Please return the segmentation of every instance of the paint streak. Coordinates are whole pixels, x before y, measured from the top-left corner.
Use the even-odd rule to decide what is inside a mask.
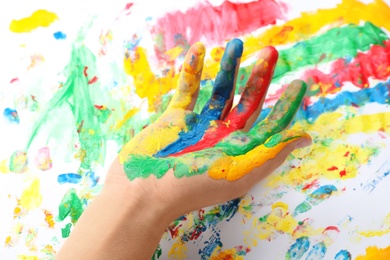
[[[28,163],[27,153],[23,151],[15,151],[12,155],[10,159],[10,161],[9,168],[11,172],[20,173],[27,171],[27,161]]]
[[[366,253],[363,257],[362,255],[357,257],[356,260],[385,260],[390,259],[390,246],[385,248],[379,248],[375,246],[371,246],[371,247],[366,248]]]
[[[20,205],[24,208],[28,210],[31,210],[37,208],[41,205],[42,201],[42,196],[40,192],[40,181],[38,177],[31,182],[30,186],[25,189],[22,193],[21,197],[20,198]]]
[[[305,236],[297,239],[295,243],[290,247],[286,254],[286,259],[290,260],[297,260],[301,259],[304,254],[308,251],[310,244],[309,238]]]
[[[69,107],[74,116],[75,120],[74,124],[78,126],[78,134],[80,145],[76,156],[81,162],[81,168],[89,170],[93,162],[101,162],[104,158],[104,151],[105,143],[102,136],[99,122],[95,113],[95,108],[92,101],[87,77],[84,74],[84,68],[88,67],[88,73],[93,75],[96,74],[95,57],[91,51],[83,45],[79,46],[73,46],[71,56],[71,60],[64,73],[67,77],[61,88],[57,91],[49,102],[46,109],[41,113],[39,118],[36,120],[27,143],[26,151],[38,134],[40,129],[52,114],[53,112],[64,111],[68,112]]]
[[[20,120],[18,113],[15,109],[7,108],[6,108],[3,113],[4,116],[7,121],[7,122],[12,123],[19,124]]]
[[[37,168],[43,171],[44,171],[48,170],[52,168],[52,160],[51,160],[49,147],[44,147],[40,149],[39,148],[38,153],[35,158],[35,164]]]
[[[208,2],[201,3],[196,6],[189,9],[184,13],[179,11],[168,13],[157,21],[156,25],[153,30],[155,35],[162,35],[164,39],[164,46],[169,49],[175,47],[175,40],[179,34],[190,45],[204,38],[207,43],[220,43],[226,39],[232,38],[238,35],[251,32],[266,25],[275,24],[277,19],[281,19],[283,16],[281,8],[278,3],[272,0],[246,3],[233,3],[225,0],[220,6],[213,6]]]
[[[297,42],[308,39],[317,33],[326,26],[341,26],[351,24],[359,24],[360,21],[370,21],[377,26],[390,30],[390,26],[388,22],[388,15],[390,12],[390,7],[382,0],[377,0],[367,4],[361,2],[356,0],[344,0],[334,8],[325,9],[314,12],[303,12],[300,17],[291,20],[281,25],[272,27],[259,35],[247,37],[244,41],[245,49],[241,61],[245,61],[260,49],[270,45],[274,46]],[[321,53],[327,53],[326,59],[329,59],[332,55],[333,51],[338,52],[340,46],[342,50],[345,43],[352,47],[350,39],[343,42],[342,37],[324,39],[327,43],[326,45],[324,41],[319,42],[319,56],[313,57],[316,63],[320,60]],[[203,79],[208,78],[214,78],[217,71],[217,62],[207,59],[203,73]],[[347,34],[353,42],[363,38],[354,37],[359,34]],[[327,47],[334,46],[333,50],[326,51]],[[334,40],[339,42],[333,45]],[[291,62],[297,61],[292,59]],[[339,56],[340,58],[345,56]]]
[[[382,236],[390,233],[390,212],[385,218],[383,221],[383,223],[379,229],[377,230],[362,230],[358,231],[358,234],[363,236],[368,237]]]
[[[73,188],[68,190],[68,191],[64,196],[59,207],[59,212],[58,217],[59,221],[62,221],[69,216],[71,220],[72,223],[75,224],[81,215],[84,209],[81,201],[77,194],[75,188],[74,190]]]
[[[66,34],[60,31],[58,31],[53,34],[53,35],[55,39],[60,40],[65,40],[67,36]]]
[[[336,255],[334,259],[335,260],[350,260],[352,259],[352,255],[346,250],[340,250]]]
[[[386,40],[383,44],[383,46],[377,45],[372,46],[367,53],[359,52],[353,61],[345,58],[337,60],[331,64],[330,73],[324,73],[317,69],[310,69],[305,72],[303,77],[308,83],[311,95],[318,93],[324,94],[327,93],[334,93],[341,90],[344,82],[350,82],[360,88],[365,88],[369,87],[369,78],[381,80],[386,80],[390,75],[390,40]]]
[[[47,27],[59,18],[57,16],[55,13],[44,10],[37,10],[29,17],[23,18],[19,20],[12,20],[9,27],[10,31],[17,33],[21,33],[30,32],[40,27]]]
[[[78,174],[70,173],[66,173],[68,174],[60,174],[57,179],[58,183],[63,184],[67,183],[76,184],[80,183],[82,179],[82,176]]]

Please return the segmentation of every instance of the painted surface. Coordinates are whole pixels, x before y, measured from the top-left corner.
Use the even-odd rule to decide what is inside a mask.
[[[215,178],[236,179],[249,170],[248,165],[262,164],[259,157],[249,152],[243,161],[242,154],[261,142],[260,152],[265,153],[278,148],[279,140],[295,138],[288,133],[268,139],[267,134],[286,124],[293,131],[306,131],[313,137],[313,145],[293,153],[285,164],[243,197],[182,216],[170,225],[154,255],[156,259],[389,259],[390,233],[390,210],[383,198],[390,197],[390,109],[389,105],[390,71],[390,2],[385,0],[364,1],[350,0],[311,2],[303,1],[285,2],[273,0],[259,1],[116,1],[109,6],[96,2],[93,6],[79,1],[66,3],[25,1],[21,10],[19,1],[0,4],[0,14],[4,26],[0,27],[0,61],[0,108],[2,112],[0,162],[0,255],[6,259],[51,259],[73,228],[85,208],[101,190],[107,168],[123,146],[141,131],[154,122],[163,125],[182,112],[183,120],[176,121],[177,126],[156,134],[157,138],[130,160],[126,157],[122,158],[130,173],[134,167],[148,171],[152,163],[156,173],[163,172],[170,159],[179,164],[177,176],[201,173],[204,165],[197,165],[197,172],[187,165],[183,151],[197,151],[212,141],[223,154],[211,168],[210,174]],[[246,136],[235,134],[228,136],[231,130],[248,127],[243,123],[261,100],[253,99],[254,93],[264,96],[266,81],[271,81],[257,125]],[[190,93],[198,81],[202,87],[195,107],[196,116],[179,109],[194,106],[188,97],[173,95],[175,88],[186,87]],[[303,102],[291,124],[289,114],[294,108],[283,101],[294,100],[294,95],[302,95]],[[191,45],[202,40],[204,48],[198,44],[187,64],[184,58]],[[251,76],[252,67],[265,72],[260,81]],[[305,80],[305,87],[288,86],[293,79]],[[225,88],[232,88],[236,80],[234,103]],[[276,63],[272,49],[264,47],[273,45],[280,54]],[[233,161],[237,166],[235,170],[221,171]],[[182,147],[174,141],[179,138],[188,142]],[[205,62],[202,71],[197,64],[203,58]],[[156,160],[153,155],[163,157],[170,154],[175,156]],[[217,138],[211,129],[222,133]],[[153,162],[145,164],[145,155]],[[124,147],[123,154],[134,148]],[[218,156],[213,149],[208,155]],[[277,102],[284,90],[283,100]],[[228,41],[239,38],[227,46]]]

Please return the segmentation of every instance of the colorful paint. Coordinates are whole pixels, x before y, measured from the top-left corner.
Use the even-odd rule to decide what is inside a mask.
[[[324,1],[308,5],[305,1],[284,2],[277,0],[251,1],[134,1],[130,3],[120,0],[111,5],[102,4],[69,6],[59,3],[0,3],[0,12],[4,26],[0,28],[1,52],[0,102],[3,115],[0,156],[0,242],[0,255],[8,259],[51,259],[71,233],[83,211],[102,189],[107,169],[117,153],[130,180],[154,175],[160,178],[172,167],[177,178],[186,178],[198,174],[207,174],[215,179],[236,180],[274,156],[287,144],[299,138],[311,136],[313,144],[291,154],[283,165],[244,196],[222,204],[189,213],[172,222],[163,236],[152,259],[389,259],[390,211],[383,199],[390,196],[390,32],[390,2],[386,0],[360,1],[356,0]],[[199,96],[195,104],[192,95]]]

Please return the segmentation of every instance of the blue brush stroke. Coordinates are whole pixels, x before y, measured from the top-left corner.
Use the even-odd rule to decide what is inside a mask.
[[[320,97],[319,100],[305,109],[301,106],[296,115],[293,121],[293,124],[298,121],[302,121],[304,120],[310,123],[314,123],[320,115],[327,112],[331,112],[336,111],[339,107],[344,106],[356,106],[361,107],[368,103],[388,104],[390,103],[389,94],[390,82],[390,78],[388,81],[379,83],[374,87],[362,89],[354,92],[348,91],[340,92],[336,97],[332,98],[328,98]],[[272,108],[267,108],[262,110],[260,115],[254,124],[256,124],[264,119],[270,112]]]
[[[69,183],[73,184],[77,184],[81,182],[82,176],[78,174],[72,173],[65,173],[67,174],[62,174],[58,175],[58,180],[57,178],[58,183],[62,184]]]
[[[63,40],[66,39],[67,35],[64,33],[60,31],[55,32],[53,35],[55,38],[55,39],[59,40]]]
[[[8,122],[13,123],[19,124],[20,121],[18,113],[15,109],[7,108],[6,108],[3,113],[3,114],[7,120]]]
[[[206,246],[202,249],[199,250],[198,253],[201,257],[202,260],[208,260],[211,256],[215,249],[218,247],[222,248],[223,245],[220,239],[220,235],[217,233],[211,236],[211,238],[207,241],[205,242]]]
[[[286,254],[286,259],[291,260],[297,260],[301,259],[304,254],[306,253],[309,248],[310,244],[309,238],[305,236],[297,239],[295,243],[291,246]]]
[[[226,101],[230,98],[234,85],[234,80],[237,63],[237,59],[241,57],[243,49],[243,44],[241,40],[237,39],[232,39],[227,45],[223,56],[221,60],[221,68],[215,80],[212,95],[199,115],[191,114],[186,117],[186,124],[188,128],[188,131],[179,133],[179,137],[177,140],[155,154],[156,157],[165,157],[178,152],[190,146],[195,144],[200,140],[201,140],[205,132],[209,127],[211,121],[220,119],[225,106]]]
[[[336,255],[334,259],[337,260],[351,260],[352,258],[351,254],[346,250],[342,250],[340,251],[336,254]]]

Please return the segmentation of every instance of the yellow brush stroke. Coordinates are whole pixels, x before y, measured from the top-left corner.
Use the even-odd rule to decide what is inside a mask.
[[[358,256],[355,260],[386,260],[390,259],[390,246],[386,248],[382,249],[380,249],[374,246],[369,246],[371,247],[366,248],[366,255],[362,256]]]
[[[390,122],[390,113],[381,113],[357,116],[349,118],[345,118],[344,114],[340,112],[334,112],[330,113],[325,113],[318,117],[316,121],[312,124],[306,123],[302,121],[296,123],[292,129],[304,129],[310,133],[315,139],[311,147],[299,150],[293,153],[294,157],[303,158],[299,167],[290,169],[287,174],[281,175],[276,175],[266,184],[272,186],[280,184],[299,185],[303,183],[307,183],[319,178],[332,179],[343,179],[356,177],[360,166],[368,163],[370,158],[376,152],[375,148],[365,147],[354,145],[345,144],[345,140],[352,134],[361,133],[374,133],[380,130],[390,134],[390,128],[387,122]],[[340,175],[341,171],[345,171],[345,175]]]
[[[137,47],[133,57],[124,57],[124,69],[126,73],[133,77],[134,81],[135,89],[136,94],[141,98],[147,98],[149,106],[149,111],[155,111],[157,107],[161,104],[161,97],[172,89],[175,89],[177,85],[178,76],[175,72],[174,68],[169,69],[164,77],[157,77],[151,70],[146,54],[146,50],[141,47]]]
[[[42,202],[42,196],[40,192],[40,182],[38,178],[36,178],[36,179],[32,181],[31,185],[24,190],[21,196],[20,201],[20,205],[26,209],[30,210],[39,207]]]
[[[373,230],[359,231],[358,234],[359,234],[366,237],[382,236],[387,234],[390,233],[390,214],[388,214],[385,218],[384,222],[380,229],[378,230]]]
[[[0,172],[3,173],[8,173],[9,171],[7,164],[7,159],[6,161],[5,159],[1,161],[0,164]]]
[[[134,109],[130,109],[125,115],[121,121],[116,125],[115,129],[118,130],[131,118],[137,113],[141,110],[138,108],[132,108]]]
[[[19,20],[13,20],[10,24],[10,28],[9,26],[10,31],[17,33],[31,32],[39,27],[47,27],[52,23],[58,19],[57,15],[54,13],[44,10],[37,10],[29,17],[23,18]]]

